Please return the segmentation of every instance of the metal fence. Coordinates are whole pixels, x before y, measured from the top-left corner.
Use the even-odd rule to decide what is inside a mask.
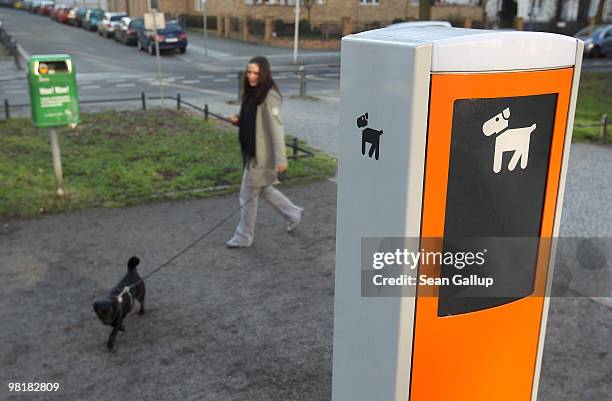
[[[183,99],[180,93],[175,96],[165,96],[163,100],[168,100],[176,102],[176,109],[181,110],[184,106],[200,113],[207,122],[211,117],[231,124],[231,121],[227,118],[211,111],[208,104],[205,104],[204,107],[200,107],[190,102]],[[136,97],[117,98],[111,99],[83,100],[79,100],[79,105],[88,104],[112,103],[121,102],[140,102],[142,110],[147,110],[147,103],[151,100],[161,100],[161,96],[152,96],[148,97],[145,92],[141,92],[140,96]],[[291,141],[287,145],[291,150],[290,159],[295,160],[305,157],[310,157],[314,156],[314,152],[300,146],[298,138],[293,137]],[[9,100],[5,99],[3,104],[4,110],[4,115],[6,120],[11,119],[11,109],[31,108],[31,104],[10,104]]]
[[[19,53],[17,41],[5,30],[2,21],[0,21],[0,44],[2,44],[10,55],[14,57],[14,61],[18,68],[22,69],[21,61],[21,57]]]
[[[585,124],[574,124],[574,127],[579,128],[600,128],[600,139],[601,143],[605,143],[608,139],[608,126],[609,122],[607,114],[603,114],[599,123]]]

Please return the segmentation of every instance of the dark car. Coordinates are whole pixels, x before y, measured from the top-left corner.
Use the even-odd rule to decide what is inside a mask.
[[[0,0],[0,6],[7,7],[13,7],[17,0]]]
[[[602,57],[612,52],[612,24],[600,25],[587,27],[578,32],[575,37],[584,41],[584,55],[588,57]]]
[[[34,13],[38,13],[42,4],[42,1],[38,0],[33,0],[30,7],[28,9],[29,12]]]
[[[181,53],[185,53],[188,42],[186,33],[177,23],[171,22],[172,23],[167,22],[165,28],[157,30],[157,39],[159,43],[159,47],[160,51],[165,50],[174,50],[178,49]],[[156,55],[155,44],[155,38],[152,30],[142,29],[144,30],[139,31],[137,46],[140,50],[147,51],[151,55]]]
[[[76,9],[75,16],[74,25],[78,27],[82,27],[83,25],[84,19],[87,12],[88,8],[82,7],[80,7]]]
[[[120,22],[114,29],[114,36],[116,41],[122,43],[126,45],[132,45],[137,43],[138,39],[138,31],[144,29],[144,19],[131,19],[128,17],[124,17]]]
[[[96,31],[98,24],[101,21],[104,14],[104,11],[100,9],[88,9],[83,20],[83,29],[90,31]]]

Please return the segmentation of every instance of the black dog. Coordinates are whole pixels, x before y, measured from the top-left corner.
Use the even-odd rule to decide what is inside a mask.
[[[115,341],[118,331],[125,331],[123,324],[123,320],[131,310],[136,298],[139,302],[141,307],[139,312],[142,316],[145,312],[144,308],[145,288],[144,282],[138,274],[136,267],[139,263],[139,259],[133,255],[128,262],[128,272],[123,278],[111,291],[104,299],[94,302],[93,309],[102,323],[113,327],[107,343],[107,347],[109,351],[113,349]]]

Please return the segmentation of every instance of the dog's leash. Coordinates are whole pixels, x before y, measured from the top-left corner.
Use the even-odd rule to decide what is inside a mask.
[[[135,283],[129,286],[124,287],[120,294],[118,296],[118,301],[122,303],[122,296],[130,291],[134,287],[139,284],[170,264],[189,250],[198,243],[209,235],[235,215],[238,212],[252,201],[259,196],[259,192],[250,198],[243,204],[232,212],[213,227],[188,245],[165,262],[158,266]]]
[[[252,201],[259,196],[260,192],[258,192],[250,198],[243,204],[241,205],[204,234],[199,237],[165,262],[158,266],[135,283],[129,286],[124,287],[120,294],[118,295],[118,299],[121,304],[123,295],[127,293],[134,287],[139,284],[170,264],[189,250],[194,246],[221,226]],[[280,182],[285,181],[286,177],[283,173],[279,173],[277,177]]]

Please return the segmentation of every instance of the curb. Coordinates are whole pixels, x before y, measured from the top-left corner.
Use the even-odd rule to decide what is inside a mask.
[[[26,63],[28,62],[30,58],[30,54],[19,44],[17,44],[17,50],[20,56]],[[23,67],[20,62],[18,67],[21,69],[23,69]]]

